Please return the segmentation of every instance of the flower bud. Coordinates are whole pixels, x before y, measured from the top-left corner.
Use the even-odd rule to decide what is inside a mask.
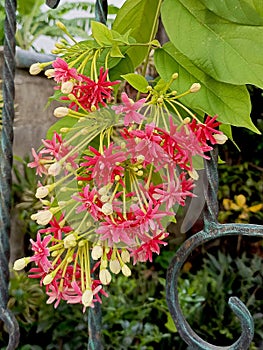
[[[129,267],[125,264],[124,264],[121,269],[124,276],[129,277],[131,275],[131,271]]]
[[[191,169],[193,170],[189,170],[188,173],[190,177],[194,180],[198,180],[199,179],[199,175],[195,169]]]
[[[38,186],[35,196],[36,198],[41,199],[45,197],[49,194],[49,191],[47,186],[40,186],[39,188]]]
[[[37,63],[35,63],[30,66],[29,72],[31,75],[35,75],[39,74],[42,70],[42,68],[39,62]]]
[[[19,271],[25,268],[30,261],[30,258],[21,258],[17,260],[14,263],[13,269],[17,271]]]
[[[61,88],[61,92],[64,94],[69,94],[71,93],[74,86],[74,85],[71,81],[67,81],[63,83],[62,82]]]
[[[224,144],[228,139],[228,137],[226,135],[222,134],[214,134],[213,136],[217,143],[218,144]]]
[[[112,279],[110,272],[106,269],[102,269],[101,271],[100,269],[99,278],[100,280],[103,285],[108,285],[111,281],[111,277]]]
[[[113,212],[113,207],[111,203],[108,202],[104,204],[103,205],[101,209],[102,213],[106,215],[111,215]]]
[[[69,235],[65,237],[63,241],[64,245],[65,248],[68,249],[75,247],[77,243],[76,238],[74,234],[69,234]]]
[[[31,215],[31,219],[34,220],[36,220],[37,224],[42,225],[47,225],[50,221],[52,219],[53,215],[49,210],[42,210],[36,213]]]
[[[69,112],[69,109],[66,107],[57,107],[54,111],[54,116],[57,118],[61,118],[67,116]]]
[[[56,26],[60,29],[64,31],[68,31],[67,30],[65,26],[62,22],[58,21],[56,22]]]
[[[54,77],[55,75],[55,70],[53,69],[47,69],[45,72],[45,74],[49,79]]]
[[[58,162],[56,162],[52,164],[48,169],[48,174],[54,176],[56,176],[60,173],[61,169],[61,164]]]
[[[93,295],[92,290],[85,290],[85,291],[82,295],[82,304],[86,307],[92,306],[91,305],[93,301]]]
[[[196,83],[192,84],[192,85],[189,90],[190,90],[191,93],[194,93],[199,91],[201,87],[202,86],[198,83]]]
[[[52,273],[48,274],[44,277],[43,282],[44,285],[48,285],[49,284],[53,281],[54,277]]]
[[[98,260],[103,254],[103,248],[101,246],[97,245],[96,245],[92,248],[91,255],[93,260]]]
[[[114,259],[110,261],[109,265],[110,269],[114,274],[118,274],[120,272],[121,268],[120,263],[118,259]]]
[[[130,253],[126,250],[122,250],[121,255],[122,260],[125,264],[126,263],[130,262]]]

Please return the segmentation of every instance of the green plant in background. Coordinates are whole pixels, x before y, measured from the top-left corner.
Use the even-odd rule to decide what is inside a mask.
[[[263,219],[262,202],[263,204],[263,173],[261,169],[256,167],[252,164],[245,161],[243,164],[235,165],[219,165],[219,192],[218,196],[220,204],[219,221],[223,223],[228,222],[235,222],[262,223]]]
[[[17,0],[17,20],[16,43],[20,48],[27,50],[34,47],[34,42],[42,35],[56,39],[61,36],[61,32],[55,25],[57,18],[62,19],[73,36],[84,38],[87,38],[90,27],[90,23],[91,19],[94,19],[94,12],[95,6],[93,1],[86,1],[84,2],[80,1],[68,2],[60,5],[57,9],[53,10],[49,9],[43,11],[44,0]],[[4,21],[5,17],[4,4],[4,0],[0,0],[0,45],[3,45],[4,39]],[[78,16],[74,15],[74,18],[67,18],[67,15],[73,10],[78,10],[85,13],[85,17]],[[110,4],[109,9],[109,13],[115,15],[118,9],[118,8]]]

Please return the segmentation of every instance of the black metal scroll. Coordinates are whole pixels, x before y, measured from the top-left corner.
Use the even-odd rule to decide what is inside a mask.
[[[0,153],[0,190],[1,196],[0,219],[0,318],[4,323],[9,334],[9,340],[7,350],[12,350],[17,347],[19,339],[19,328],[16,320],[11,312],[7,309],[8,297],[9,269],[9,257],[10,253],[9,246],[10,224],[11,194],[11,176],[13,156],[12,155],[13,133],[14,107],[14,97],[15,53],[16,7],[16,0],[6,0],[5,5],[6,15],[4,27],[5,32],[4,51],[3,82],[3,100],[4,102],[2,120],[1,144]]]
[[[241,322],[242,333],[239,339],[232,345],[222,347],[210,344],[205,341],[194,332],[186,320],[179,305],[178,292],[178,280],[182,266],[195,248],[211,240],[221,237],[231,235],[245,235],[253,237],[263,237],[263,226],[259,225],[243,224],[219,224],[217,221],[218,207],[217,194],[218,184],[217,161],[217,150],[211,151],[211,160],[206,162],[206,170],[208,181],[208,185],[205,192],[206,204],[206,208],[204,212],[204,229],[188,239],[180,248],[173,259],[168,270],[167,277],[167,288],[166,290],[168,307],[180,335],[191,349],[214,350],[247,350],[253,338],[254,332],[254,326],[253,319],[245,305],[236,297],[229,298],[229,306]]]

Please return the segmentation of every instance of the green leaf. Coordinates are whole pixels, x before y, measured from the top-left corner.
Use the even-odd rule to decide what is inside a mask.
[[[218,119],[223,123],[247,128],[255,132],[259,133],[258,129],[255,127],[250,118],[251,107],[250,98],[246,86],[237,86],[216,81],[201,70],[175,47],[172,43],[166,43],[162,49],[156,49],[154,57],[156,68],[162,79],[169,81],[173,73],[178,72],[179,76],[173,83],[171,88],[181,93],[189,89],[192,84],[198,82],[201,84],[201,89],[196,93],[189,94],[179,100],[198,113],[203,112],[213,116],[218,114]]]
[[[242,85],[250,83],[259,87],[263,88],[263,26],[257,26],[241,25],[226,20],[214,14],[210,11],[200,2],[196,0],[164,0],[161,13],[164,26],[170,39],[177,49],[191,60],[194,64],[216,80],[238,85]]]
[[[122,77],[121,76],[134,71],[134,68],[132,60],[128,57],[130,56],[125,56],[125,59],[120,59],[120,61],[109,71],[110,79],[111,81],[118,80]]]
[[[145,93],[147,93],[148,89],[147,91],[148,84],[149,85],[147,81],[143,76],[133,73],[128,73],[130,74],[122,75],[122,76],[131,86],[140,92]]]
[[[130,30],[130,34],[137,42],[142,43],[147,43],[154,39],[157,30],[158,18],[158,14],[161,2],[161,0],[151,0],[149,7],[149,0],[127,0],[124,4],[119,10],[115,19],[113,23],[113,29],[121,34],[125,34],[126,32]],[[148,51],[148,47],[132,47],[127,51],[135,67],[139,65],[144,59]]]
[[[125,57],[122,53],[118,45],[114,45],[111,49],[110,52],[110,56],[113,57],[119,57],[123,58]]]
[[[170,332],[175,333],[177,332],[177,330],[171,315],[170,314],[169,312],[167,315],[167,321],[165,325],[165,326]]]
[[[61,128],[70,128],[74,126],[77,122],[76,118],[66,116],[60,119],[49,128],[47,132],[46,137],[48,139],[52,139],[53,134],[56,130],[57,134]]]
[[[200,0],[209,10],[213,12],[217,15],[226,19],[229,21],[241,24],[254,25],[263,25],[263,7],[262,0],[233,0],[229,1],[207,0]]]
[[[92,35],[96,41],[100,46],[106,46],[111,45],[113,37],[110,29],[107,28],[107,26],[99,22],[93,21],[91,23]]]
[[[30,15],[31,12],[33,7],[37,6],[40,12],[40,8],[43,3],[44,5],[44,0],[26,0],[28,1],[22,0],[18,0],[17,3],[17,7],[19,14],[24,16],[26,15]]]

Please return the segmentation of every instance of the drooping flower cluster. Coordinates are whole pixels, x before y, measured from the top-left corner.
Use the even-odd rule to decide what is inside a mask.
[[[47,71],[48,77],[53,77],[62,93],[60,97],[63,101],[68,101],[68,106],[56,108],[55,115],[77,120],[74,124],[65,123],[65,127],[55,131],[50,139],[42,140],[43,146],[39,152],[32,150],[34,161],[27,165],[36,169],[36,174],[44,178],[37,190],[36,197],[42,201],[43,209],[31,216],[39,225],[49,225],[37,233],[36,241],[31,240],[33,256],[20,259],[16,262],[14,268],[18,270],[23,268],[30,262],[34,262],[36,266],[29,271],[29,278],[40,278],[40,283],[46,286],[46,292],[49,297],[48,303],[55,303],[56,308],[61,299],[69,303],[81,303],[85,307],[92,307],[95,302],[101,302],[101,295],[107,295],[102,286],[111,283],[112,274],[123,273],[126,277],[132,273],[128,265],[131,259],[134,264],[153,260],[153,254],[159,254],[161,247],[167,244],[167,224],[174,219],[178,206],[183,206],[187,197],[193,197],[194,180],[198,177],[193,161],[194,157],[209,159],[208,153],[214,143],[222,143],[227,139],[218,129],[219,123],[215,117],[207,117],[203,124],[190,113],[191,118],[182,118],[176,108],[180,102],[174,103],[176,95],[165,91],[161,94],[150,87],[147,97],[134,101],[123,91],[120,105],[111,105],[112,97],[112,86],[119,83],[109,81],[107,70],[100,69],[99,76],[94,80],[78,72],[74,67],[70,68],[64,60],[58,58],[53,64],[54,69]],[[176,117],[167,109],[166,101],[176,112]],[[194,87],[189,89],[189,93],[196,92],[198,83]]]

